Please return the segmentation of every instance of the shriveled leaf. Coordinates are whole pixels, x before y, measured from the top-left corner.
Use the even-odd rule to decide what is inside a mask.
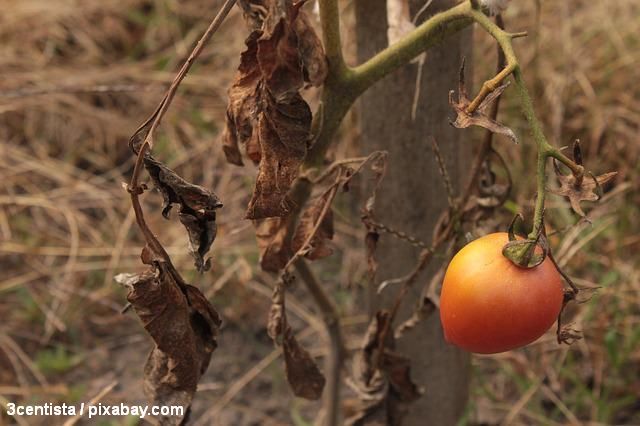
[[[416,400],[422,394],[422,390],[411,380],[410,365],[410,359],[393,351],[385,350],[383,358],[382,368],[386,373],[391,386],[391,390],[394,394],[394,398],[397,398],[398,402],[410,402]]]
[[[248,157],[257,165],[260,160],[260,152],[257,142],[257,138],[252,138],[254,125],[257,121],[259,93],[258,86],[262,77],[257,62],[257,40],[259,33],[253,32],[246,41],[247,48],[241,55],[241,59],[236,79],[227,92],[229,99],[226,116],[226,125],[222,135],[223,150],[228,162],[237,165],[243,165],[242,156],[239,148],[239,144],[245,145]]]
[[[272,305],[271,305],[268,317],[267,329],[268,333],[272,340],[278,344],[282,343],[281,338],[287,325],[286,323],[285,300],[285,291],[283,283],[278,283],[274,289],[272,297]]]
[[[560,186],[558,189],[550,189],[551,192],[557,195],[563,196],[568,198],[572,208],[576,213],[582,217],[587,217],[582,208],[579,202],[586,201],[598,201],[600,197],[599,193],[601,186],[613,179],[617,174],[617,172],[611,172],[596,176],[590,174],[582,178],[580,182],[573,174],[564,175],[554,161],[555,172]]]
[[[309,206],[305,209],[301,216],[300,221],[292,242],[293,250],[297,252],[307,240],[312,233],[319,219],[326,204],[329,193],[324,196],[320,196],[310,202]],[[333,219],[333,213],[330,207],[326,214],[323,218],[317,231],[311,240],[304,254],[305,257],[311,260],[317,260],[329,256],[333,253],[333,249],[328,245],[328,240],[332,239],[334,234]]]
[[[293,392],[296,396],[310,400],[316,400],[321,397],[326,380],[308,351],[301,347],[289,326],[285,331],[283,342],[283,348],[285,363],[286,375]]]
[[[297,16],[293,23],[294,30],[298,37],[298,50],[303,64],[304,80],[313,86],[320,87],[325,81],[328,71],[328,64],[321,41],[315,32],[306,13],[299,9],[306,1],[300,1],[293,6],[298,8]]]
[[[288,194],[291,185],[297,176],[299,167],[306,154],[312,115],[308,105],[298,94],[285,101],[276,104],[270,95],[264,95],[262,105],[262,109],[254,135],[258,139],[261,155],[259,170],[253,195],[247,210],[246,219],[260,219],[270,217],[284,217],[290,212],[293,206]]]
[[[242,158],[239,145],[244,145],[248,155],[255,163],[259,163],[259,171],[253,196],[249,204],[246,217],[252,219],[286,216],[292,207],[287,195],[289,189],[298,172],[298,168],[305,155],[310,139],[311,111],[299,92],[307,82],[319,86],[326,76],[327,66],[325,56],[320,42],[301,7],[304,2],[298,2],[294,5],[291,0],[245,0],[240,2],[246,19],[253,31],[247,40],[247,49],[242,55],[236,79],[229,92],[226,126],[223,135],[223,148],[229,162],[242,165]]]
[[[472,126],[477,126],[482,127],[494,133],[502,134],[510,138],[514,143],[518,143],[517,137],[511,129],[499,123],[491,118],[488,110],[490,105],[501,95],[508,85],[508,83],[503,84],[491,92],[486,97],[474,111],[470,113],[467,110],[471,102],[467,95],[464,79],[464,62],[460,71],[459,89],[458,90],[458,100],[454,101],[453,92],[452,90],[449,95],[449,103],[456,113],[456,120],[450,123],[457,128],[466,128]]]
[[[325,379],[311,355],[305,349],[301,347],[287,321],[285,306],[285,288],[292,277],[286,273],[274,290],[268,321],[268,333],[275,343],[282,346],[287,379],[294,394],[299,397],[311,400],[320,399],[325,383]]]
[[[291,24],[297,13],[297,9],[294,10],[286,0],[270,1],[269,12],[263,21],[262,33],[258,40],[258,47],[257,58],[264,84],[272,96],[278,101],[285,99],[290,95],[297,94],[299,89],[304,86],[304,78],[301,59],[298,50],[298,38]]]
[[[144,164],[156,187],[162,194],[164,201],[162,214],[167,219],[173,204],[179,204],[179,219],[188,231],[190,251],[195,261],[196,268],[201,272],[209,269],[209,259],[204,259],[212,244],[215,239],[217,231],[216,218],[216,210],[223,206],[215,194],[200,186],[189,183],[159,161],[149,155],[144,158]]]
[[[115,280],[128,289],[127,299],[132,305],[155,344],[147,360],[144,370],[144,391],[154,405],[171,405],[184,407],[184,413],[188,413],[199,380],[208,367],[211,356],[216,347],[216,337],[221,321],[216,311],[197,288],[178,281],[170,272],[164,263],[158,262],[147,271],[141,274],[119,274]],[[163,416],[156,419],[163,425],[178,425],[184,423],[185,417]]]
[[[410,377],[410,360],[393,350],[393,336],[387,331],[385,336],[384,330],[389,328],[390,314],[385,311],[379,311],[371,323],[365,335],[361,351],[354,360],[354,372],[353,379],[350,383],[360,399],[360,406],[356,413],[346,420],[345,425],[392,425],[399,426],[408,408],[408,404],[417,399],[422,393],[421,389],[413,383]],[[385,342],[380,341],[385,338]]]
[[[268,11],[265,5],[265,0],[238,0],[238,5],[242,8],[243,12],[243,17],[248,26],[250,30],[254,31],[258,31],[262,28],[263,22]]]
[[[256,235],[259,251],[260,249],[260,264],[262,269],[269,272],[279,272],[286,264],[293,254],[290,246],[286,245],[287,225],[287,220],[283,218],[269,218],[253,221],[256,228]]]

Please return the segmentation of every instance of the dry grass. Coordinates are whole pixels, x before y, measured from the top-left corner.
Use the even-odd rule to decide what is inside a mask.
[[[0,205],[0,406],[9,401],[87,401],[109,388],[105,399],[114,402],[142,401],[138,380],[149,344],[133,317],[120,314],[125,294],[111,280],[115,273],[140,269],[139,254],[142,244],[122,183],[130,178],[132,159],[126,143],[131,133],[155,106],[178,66],[221,2],[200,0],[58,0],[0,1]],[[595,224],[573,228],[553,241],[559,258],[584,287],[603,287],[572,314],[576,327],[585,331],[585,339],[570,347],[557,347],[551,334],[527,349],[496,356],[475,358],[474,389],[466,424],[640,424],[640,280],[638,251],[640,247],[640,87],[636,84],[640,55],[640,5],[636,0],[544,2],[537,22],[535,2],[516,2],[506,17],[509,28],[530,31],[531,37],[517,42],[529,84],[536,89],[537,105],[553,143],[565,146],[578,136],[584,143],[587,165],[596,173],[619,170],[618,186],[590,213]],[[228,325],[196,403],[197,414],[223,408],[219,424],[270,424],[300,422],[315,406],[290,401],[279,366],[272,366],[272,346],[263,332],[272,278],[255,271],[257,254],[250,224],[242,219],[255,171],[227,166],[215,141],[226,108],[226,87],[232,78],[242,44],[239,15],[234,14],[204,53],[201,61],[187,78],[162,127],[155,152],[188,179],[215,190],[223,202],[212,270],[203,276],[194,274],[181,226],[149,213],[150,226],[158,232],[178,266],[221,310]],[[342,285],[336,289],[344,312],[358,313],[353,295],[364,269],[361,251],[352,248],[360,235],[356,220],[338,214],[339,256],[325,262],[326,275],[337,274]],[[510,209],[530,209],[533,179],[525,174],[522,164],[532,161],[531,145],[525,138],[523,146],[513,147],[500,143],[499,149],[509,157],[517,183]],[[312,344],[317,341],[318,320],[300,290],[290,303],[298,327]],[[564,201],[550,196],[549,222],[558,229],[574,222]],[[493,70],[490,40],[479,35],[477,51],[479,81]],[[519,131],[525,131],[514,101],[508,92],[501,115]],[[149,211],[158,211],[159,196],[147,194],[144,200]],[[362,317],[353,317],[353,325],[361,325]],[[110,424],[131,424],[122,418]],[[237,377],[263,379],[234,381]]]

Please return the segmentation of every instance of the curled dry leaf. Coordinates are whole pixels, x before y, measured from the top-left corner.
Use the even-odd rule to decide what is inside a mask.
[[[458,100],[454,101],[454,90],[449,93],[449,102],[456,113],[456,120],[450,123],[457,128],[466,128],[472,126],[477,126],[482,127],[494,133],[502,134],[510,138],[513,142],[518,143],[518,140],[515,134],[510,128],[499,123],[491,118],[489,114],[489,106],[501,95],[508,85],[508,82],[496,88],[484,98],[478,107],[472,112],[468,112],[467,109],[471,102],[467,95],[464,78],[464,61],[460,71],[458,94]]]
[[[330,193],[327,192],[324,196],[320,196],[310,202],[310,204],[303,212],[297,229],[294,235],[292,243],[295,252],[303,248],[302,246],[314,230],[317,223],[328,200]],[[333,217],[333,213],[331,208],[329,208],[318,229],[304,252],[304,256],[310,260],[315,260],[327,257],[333,253],[333,249],[328,244],[328,240],[332,239],[334,234]]]
[[[260,253],[260,265],[263,270],[271,272],[279,272],[287,263],[293,254],[299,250],[312,232],[326,202],[326,197],[320,196],[311,202],[302,212],[300,221],[294,234],[292,241],[287,241],[287,235],[289,224],[289,218],[269,218],[253,221],[256,229],[256,236]],[[311,260],[317,260],[331,255],[333,251],[326,241],[333,238],[333,212],[329,210],[304,254],[305,257]]]
[[[306,154],[307,146],[310,141],[311,111],[299,92],[305,84],[321,85],[327,73],[327,64],[321,43],[301,8],[305,1],[292,4],[292,0],[245,0],[240,2],[246,19],[253,31],[246,41],[247,49],[241,54],[241,61],[235,81],[230,89],[226,125],[223,135],[223,148],[228,161],[242,166],[242,157],[239,146],[244,144],[248,157],[260,167],[255,188],[246,215],[250,219],[286,216],[292,207],[287,193],[298,172],[298,168]]]
[[[587,217],[580,205],[580,201],[596,201],[600,199],[599,191],[601,190],[601,186],[613,179],[617,174],[617,172],[610,172],[596,177],[590,173],[586,176],[578,178],[572,174],[564,175],[554,160],[554,168],[560,187],[557,189],[549,189],[553,194],[564,196],[568,198],[572,208],[576,213],[582,217]]]
[[[287,321],[285,306],[285,288],[292,277],[286,273],[274,290],[268,321],[268,333],[275,343],[282,346],[287,379],[294,394],[299,397],[311,400],[316,400],[320,398],[326,381],[315,361],[305,349],[301,347]]]
[[[183,282],[172,274],[164,263],[156,262],[149,270],[141,274],[120,274],[114,278],[128,290],[127,299],[132,305],[155,344],[147,360],[144,370],[144,391],[154,405],[179,406],[184,407],[185,417],[161,417],[157,419],[162,425],[180,425],[185,421],[199,380],[208,367],[212,353],[216,347],[216,336],[221,322],[217,313],[205,297],[197,288]]]
[[[386,311],[379,311],[371,322],[365,335],[361,351],[355,356],[353,378],[349,383],[360,399],[359,407],[356,413],[347,419],[345,424],[352,425],[400,425],[409,404],[420,396],[422,392],[412,381],[410,377],[410,362],[408,358],[392,350],[393,344],[393,338],[390,333],[386,333],[386,342],[380,342],[385,336],[384,329],[390,327],[390,314]]]
[[[283,348],[285,363],[286,375],[293,392],[296,396],[310,400],[316,400],[321,397],[326,381],[315,361],[311,356],[308,351],[301,347],[294,335],[290,327],[286,327],[283,338]]]
[[[286,264],[293,254],[290,244],[286,242],[287,232],[287,218],[268,218],[254,221],[254,225],[256,229],[257,244],[260,251],[260,265],[263,270],[276,273],[280,271]]]
[[[260,219],[268,217],[284,217],[291,211],[293,204],[288,195],[289,190],[298,173],[298,169],[306,153],[307,143],[310,139],[311,111],[306,103],[299,94],[295,94],[285,102],[276,103],[269,93],[263,97],[260,116],[253,136],[258,138],[258,144],[260,148],[260,158],[259,169],[253,194],[248,207],[246,215],[247,219]]]
[[[144,159],[144,164],[152,179],[156,188],[161,192],[164,200],[162,215],[167,219],[173,204],[179,204],[179,219],[188,231],[190,251],[195,261],[196,268],[201,272],[210,269],[210,259],[204,259],[212,244],[215,239],[217,231],[216,218],[216,210],[223,206],[216,195],[203,187],[189,183],[172,170],[148,154]]]

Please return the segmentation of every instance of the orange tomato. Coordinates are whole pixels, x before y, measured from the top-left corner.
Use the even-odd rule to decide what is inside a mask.
[[[442,287],[440,303],[440,316],[446,340],[468,351],[485,354],[503,352],[529,344],[545,333],[556,321],[562,306],[563,296],[562,278],[550,259],[531,269],[519,268],[501,254],[503,247],[508,241],[508,233],[493,233],[480,238],[466,245],[455,255],[447,269]]]

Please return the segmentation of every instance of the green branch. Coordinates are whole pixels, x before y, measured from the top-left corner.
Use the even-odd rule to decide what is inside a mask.
[[[343,57],[342,51],[340,31],[340,16],[338,0],[319,0],[320,17],[322,29],[323,44],[329,65],[330,70],[328,79],[340,76],[344,71],[346,67]]]
[[[395,70],[405,65],[431,47],[441,42],[451,35],[472,23],[470,18],[471,6],[470,2],[464,2],[448,10],[435,14],[412,31],[393,44],[389,46],[364,63],[354,68],[352,78],[360,92],[364,92],[370,86]]]

